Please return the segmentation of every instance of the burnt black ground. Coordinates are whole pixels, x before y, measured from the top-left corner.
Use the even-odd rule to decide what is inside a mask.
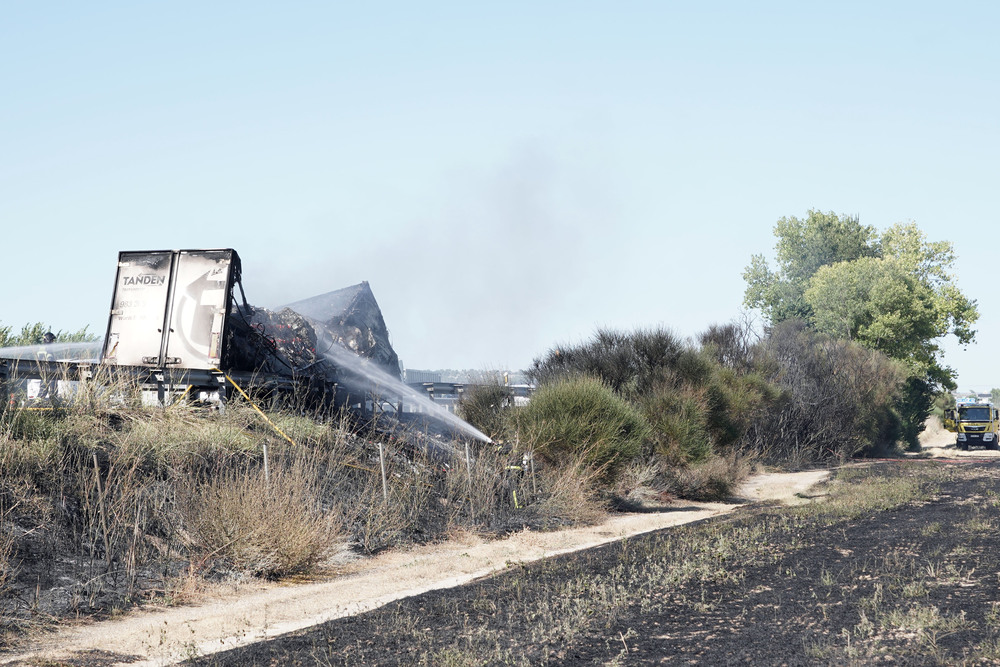
[[[929,499],[849,518],[811,517],[783,507],[746,507],[727,517],[668,530],[510,570],[460,588],[426,593],[356,617],[343,619],[191,663],[208,665],[617,664],[795,665],[820,664],[1000,664],[1000,519],[1000,466],[992,463],[946,464],[929,462],[905,464],[883,463],[869,468],[872,478],[915,477],[931,489]],[[680,580],[656,579],[663,568],[700,559],[704,568]],[[926,618],[922,623],[897,622],[899,613]]]

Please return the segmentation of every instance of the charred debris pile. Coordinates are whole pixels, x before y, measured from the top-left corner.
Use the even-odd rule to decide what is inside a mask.
[[[234,301],[231,307],[232,326],[228,329],[226,365],[233,370],[255,372],[267,375],[286,375],[308,383],[321,392],[326,392],[324,399],[342,405],[370,397],[363,376],[365,368],[373,375],[385,375],[400,382],[399,359],[392,347],[382,314],[368,283],[363,283],[313,297],[272,310]],[[357,356],[356,369],[342,367],[336,362],[343,357],[335,344]],[[339,394],[331,393],[334,386],[341,390]],[[344,380],[353,380],[344,388]]]

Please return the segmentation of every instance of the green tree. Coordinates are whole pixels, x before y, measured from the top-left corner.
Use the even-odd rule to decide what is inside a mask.
[[[810,210],[804,220],[794,217],[781,218],[775,225],[774,233],[777,238],[775,249],[778,270],[772,271],[763,255],[754,255],[743,276],[747,284],[745,303],[750,307],[760,309],[772,325],[788,319],[810,319],[812,311],[804,296],[810,280],[820,267],[843,261],[850,261],[865,257],[874,257],[880,254],[876,232],[873,227],[861,225],[857,216],[852,217]]]
[[[951,242],[929,242],[915,223],[895,224],[879,236],[856,219],[810,211],[807,220],[783,219],[775,226],[779,271],[771,272],[762,256],[755,256],[743,276],[747,279],[746,304],[760,309],[772,325],[791,319],[799,319],[822,333],[856,342],[905,363],[908,371],[903,394],[897,406],[903,423],[903,437],[912,444],[922,428],[937,391],[954,388],[954,372],[940,363],[939,339],[952,334],[964,345],[974,341],[977,305],[960,291],[951,272],[955,258]]]
[[[926,366],[936,348],[931,341],[944,333],[937,330],[938,320],[933,291],[897,261],[869,257],[820,267],[811,280],[804,296],[813,313],[812,322],[817,330],[833,336],[855,341],[897,359],[914,361]]]
[[[951,372],[939,367],[937,340],[952,334],[963,344],[971,343],[976,335],[973,326],[978,317],[977,305],[960,292],[950,271],[955,258],[951,244],[947,242],[929,242],[915,224],[895,224],[883,234],[880,241],[883,257],[866,257],[820,267],[809,280],[804,299],[812,311],[811,323],[821,332],[855,341],[908,364],[915,376],[929,376],[930,381],[950,387]]]

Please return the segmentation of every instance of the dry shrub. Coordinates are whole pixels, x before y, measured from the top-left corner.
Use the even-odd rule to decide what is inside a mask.
[[[352,538],[360,550],[370,555],[411,540],[422,530],[433,487],[415,470],[410,470],[408,474],[389,474],[388,492],[386,496],[379,476],[372,474],[356,492],[349,505],[344,505],[346,521],[352,526]]]
[[[615,497],[624,501],[624,506],[633,505],[660,504],[671,501],[673,495],[668,489],[666,470],[669,466],[664,460],[658,457],[653,457],[648,460],[636,460],[632,462],[623,470],[611,492]]]
[[[593,468],[588,459],[586,452],[578,452],[561,460],[558,465],[546,466],[541,469],[538,482],[541,495],[535,507],[539,516],[550,522],[573,524],[590,524],[596,522],[605,516],[605,509],[597,491],[603,477],[603,471]]]
[[[166,458],[171,456],[192,457],[211,456],[213,452],[224,451],[254,452],[259,449],[261,439],[273,436],[270,430],[260,425],[261,420],[257,414],[244,404],[232,402],[222,414],[187,405],[173,405],[166,409],[150,409],[123,411],[119,415],[125,426],[115,435],[116,440],[127,439],[131,441],[130,448],[147,450],[150,454]]]
[[[749,459],[733,454],[725,456],[714,456],[700,464],[670,469],[668,473],[668,483],[671,490],[678,496],[695,500],[723,500],[732,496],[739,485],[751,473]]]
[[[529,455],[517,448],[511,450],[491,444],[481,443],[469,447],[468,458],[463,450],[456,452],[441,486],[439,501],[447,510],[447,532],[464,529],[476,531],[482,529],[502,532],[518,525],[519,510],[531,504],[537,497],[539,488],[534,464]]]
[[[170,497],[165,484],[149,477],[143,466],[144,460],[133,452],[116,448],[102,449],[71,447],[64,453],[64,463],[68,474],[63,492],[74,508],[71,521],[82,552],[87,556],[88,582],[79,592],[89,597],[93,606],[97,597],[105,593],[105,584],[124,586],[124,595],[129,595],[138,588],[141,568],[158,556],[158,550],[148,536],[156,532],[159,519]]]
[[[14,559],[17,544],[15,535],[10,522],[12,512],[0,504],[0,600],[5,598],[15,573],[16,566]],[[0,624],[2,622],[3,609],[0,605]]]
[[[267,480],[262,469],[249,465],[223,471],[217,476],[193,484],[182,479],[178,494],[178,504],[195,546],[203,560],[221,559],[235,570],[258,576],[273,578],[311,571],[328,553],[340,533],[340,523],[335,513],[323,511],[320,501],[318,466],[308,460],[300,459],[286,466],[277,465]]]

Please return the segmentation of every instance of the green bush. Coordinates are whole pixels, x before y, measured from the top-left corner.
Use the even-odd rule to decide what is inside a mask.
[[[707,401],[703,392],[688,388],[678,388],[662,385],[641,398],[640,404],[644,414],[651,427],[651,439],[654,445],[654,452],[673,465],[702,461],[711,454],[712,448],[708,425],[709,418]]]
[[[956,400],[953,394],[949,391],[942,391],[934,397],[932,408],[932,414],[940,420],[944,419],[945,411],[947,410],[954,409],[956,404]]]
[[[603,471],[606,479],[613,479],[620,467],[641,453],[643,444],[650,434],[649,424],[639,411],[596,378],[581,376],[566,379],[542,386],[533,396],[531,402],[517,413],[517,428],[520,439],[549,461],[556,463],[573,455],[582,453],[587,464]]]
[[[726,450],[737,444],[755,420],[759,419],[764,411],[781,399],[782,393],[778,386],[766,380],[760,373],[752,372],[738,373],[729,368],[717,367],[706,387],[709,413],[708,426],[714,442],[718,449]]]

